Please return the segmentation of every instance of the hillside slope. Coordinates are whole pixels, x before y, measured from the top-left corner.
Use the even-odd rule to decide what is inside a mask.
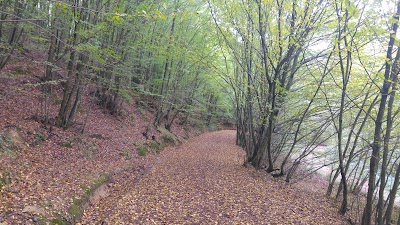
[[[143,170],[148,163],[155,156],[145,157],[140,156],[149,153],[156,153],[164,145],[163,141],[171,144],[200,133],[200,130],[176,124],[172,127],[173,135],[164,129],[158,130],[151,126],[153,118],[153,111],[151,107],[143,106],[141,96],[135,95],[131,104],[125,103],[123,107],[123,114],[117,117],[110,115],[108,111],[98,106],[95,98],[90,95],[90,86],[82,100],[82,105],[75,124],[66,131],[50,125],[45,126],[42,122],[43,116],[43,97],[41,91],[40,78],[44,72],[43,62],[45,58],[42,53],[29,52],[24,55],[13,57],[12,61],[1,71],[0,82],[0,221],[9,224],[28,224],[41,221],[72,221],[81,213],[72,207],[83,205],[81,199],[85,199],[95,187],[109,179],[118,172]],[[50,109],[50,117],[53,121],[58,111],[58,103],[61,98],[61,86],[56,86]]]

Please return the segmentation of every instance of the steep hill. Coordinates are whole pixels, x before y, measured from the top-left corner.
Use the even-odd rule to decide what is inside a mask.
[[[140,171],[147,169],[149,163],[161,149],[169,145],[174,145],[202,132],[200,128],[195,128],[189,124],[185,126],[175,123],[172,127],[170,132],[165,129],[157,129],[152,126],[154,111],[152,99],[132,92],[133,99],[132,103],[124,103],[122,114],[117,116],[111,115],[109,111],[98,105],[98,100],[90,93],[90,87],[85,91],[75,124],[67,130],[60,129],[53,125],[61,97],[61,85],[57,84],[49,106],[50,123],[44,124],[44,99],[41,90],[41,78],[44,73],[44,66],[45,56],[39,52],[26,52],[25,54],[15,55],[1,72],[0,79],[0,191],[0,221],[9,224],[28,224],[41,221],[71,221],[80,216],[81,210],[85,202],[96,187],[112,179],[112,175],[118,173],[127,173],[131,176],[140,175]],[[142,157],[149,154],[153,156]]]

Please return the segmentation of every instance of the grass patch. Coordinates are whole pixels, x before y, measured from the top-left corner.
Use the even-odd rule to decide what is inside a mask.
[[[72,218],[76,218],[81,216],[83,213],[83,208],[82,208],[84,200],[80,198],[77,198],[73,200],[73,204],[69,207],[68,212],[68,213]]]
[[[50,225],[69,225],[70,223],[64,218],[60,215],[55,215],[56,218],[55,218],[50,221],[49,222]],[[49,224],[44,222],[42,223],[40,224]]]
[[[12,172],[8,171],[3,175],[4,174],[0,174],[0,190],[3,186],[11,184],[12,180],[11,179],[11,173]]]
[[[101,134],[92,134],[88,136],[91,138],[105,140],[110,140],[113,138],[106,136],[105,136]]]
[[[162,143],[164,143],[168,145],[175,145],[176,140],[174,139],[176,138],[169,136],[171,135],[163,135],[159,138],[161,138]]]
[[[34,140],[35,145],[38,145],[43,142],[46,141],[46,137],[45,136],[42,132],[38,131],[36,131],[34,135],[34,138],[35,142]]]
[[[5,177],[0,177],[0,189],[2,189],[2,188],[6,183],[7,185],[7,181]]]
[[[66,140],[59,145],[62,147],[69,148],[73,148],[74,150],[79,151],[86,160],[93,160],[95,155],[98,151],[98,148],[95,141],[89,140],[88,140],[84,138],[77,137],[73,137]]]
[[[13,140],[4,136],[0,135],[0,156],[4,154],[7,155],[9,155],[13,157],[17,156],[18,152],[18,148],[15,144]]]
[[[156,154],[159,154],[164,148],[168,146],[169,145],[163,142],[160,143],[156,141],[150,141],[152,142],[144,143],[143,143],[137,146],[136,147],[137,154],[140,156],[145,156],[149,154],[149,152]]]
[[[84,191],[84,193],[80,198],[76,198],[73,200],[73,204],[68,208],[68,214],[69,214],[71,218],[69,222],[73,224],[81,218],[83,214],[83,210],[85,209],[87,203],[91,197],[92,195],[96,190],[98,188],[102,185],[110,180],[111,176],[110,174],[105,174],[103,175],[102,175],[98,178],[94,180],[93,181],[92,185],[88,186],[84,185],[81,185],[81,187]]]
[[[137,145],[136,150],[138,155],[141,156],[146,156],[148,153],[148,146],[144,145],[146,144],[142,144],[138,146]]]
[[[90,143],[87,147],[87,148],[83,150],[83,154],[86,159],[89,160],[93,160],[94,158],[94,156],[97,152],[97,147],[92,144],[94,143]]]
[[[90,161],[94,160],[93,159],[93,156],[90,151],[86,150],[83,151],[83,156],[86,157],[84,158]]]
[[[57,213],[54,213],[53,215],[53,219],[50,220],[43,216],[42,215],[37,223],[34,224],[45,225],[70,225],[71,223],[65,218],[61,215]]]
[[[123,149],[120,154],[125,160],[131,160],[132,158],[132,152],[128,149]]]
[[[155,153],[159,154],[166,146],[164,143],[160,143],[155,141],[153,141],[148,144],[149,148],[155,151]]]
[[[23,75],[30,74],[32,72],[32,68],[28,66],[18,66],[14,68],[12,73],[18,76],[19,75]]]
[[[62,147],[71,148],[73,147],[71,142],[70,141],[66,141],[61,144]]]
[[[159,131],[161,135],[160,134],[160,139],[161,143],[165,144],[166,145],[175,145],[179,143],[180,143],[180,141],[176,135],[172,133],[168,130],[164,128],[158,128],[158,132]]]

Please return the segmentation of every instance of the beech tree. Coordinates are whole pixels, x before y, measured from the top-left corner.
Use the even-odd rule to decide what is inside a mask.
[[[274,156],[274,134],[277,129],[284,129],[284,125],[278,122],[285,104],[286,98],[296,79],[296,74],[309,63],[325,54],[321,52],[313,53],[306,48],[315,40],[318,32],[321,28],[329,12],[324,3],[307,1],[303,3],[288,1],[269,1],[265,2],[259,1],[254,2],[250,1],[245,3],[231,2],[225,5],[208,2],[212,15],[219,33],[226,43],[237,66],[235,77],[244,86],[237,91],[244,93],[238,95],[236,104],[238,115],[238,133],[239,143],[246,149],[248,161],[257,168],[267,167],[267,172],[275,171],[273,160]],[[284,175],[284,165],[279,174]],[[284,134],[278,143],[286,139]]]
[[[334,186],[338,185],[336,198],[342,197],[340,213],[345,214],[349,208],[348,199],[349,190],[360,190],[369,178],[369,199],[365,212],[372,213],[374,202],[373,195],[376,185],[380,186],[377,198],[377,212],[375,220],[379,224],[388,223],[393,206],[394,193],[398,186],[398,178],[395,174],[397,157],[395,140],[391,136],[394,118],[392,107],[396,105],[394,100],[397,80],[396,59],[387,54],[385,75],[379,63],[384,57],[382,49],[375,44],[383,40],[386,33],[382,24],[380,6],[374,9],[361,2],[339,1],[330,2],[268,1],[230,2],[226,4],[208,1],[208,6],[218,34],[222,49],[227,59],[225,63],[233,69],[223,75],[234,91],[237,120],[237,143],[245,148],[247,155],[247,160],[257,168],[272,172],[274,176],[286,175],[286,181],[290,181],[300,164],[310,168],[310,173],[329,165],[332,169],[327,195],[330,196]],[[394,102],[385,104],[378,99],[384,95]],[[325,150],[321,154],[317,149],[326,146],[336,151]],[[378,163],[380,167],[380,179],[375,180]],[[383,82],[386,89],[377,88],[377,82]],[[388,185],[392,185],[390,189],[392,194],[385,197]],[[378,150],[377,144],[384,146],[382,152]],[[391,36],[394,41],[395,30],[391,29]],[[392,41],[389,45],[391,51],[395,51]],[[397,17],[389,22],[397,24]],[[375,135],[370,130],[375,126]],[[372,149],[372,158],[367,157]],[[389,183],[389,178],[394,179],[394,183]],[[279,169],[273,166],[280,163]],[[383,202],[389,201],[389,207]],[[335,183],[340,175],[340,182]],[[371,217],[367,221],[374,221]],[[393,171],[391,176],[389,170]]]

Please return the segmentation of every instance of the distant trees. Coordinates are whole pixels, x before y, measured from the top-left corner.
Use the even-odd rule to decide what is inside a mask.
[[[22,35],[24,31],[24,28],[21,22],[22,15],[26,4],[21,1],[16,1],[6,0],[0,2],[0,45],[1,43],[0,50],[0,70],[4,68],[14,50],[21,44],[20,41]],[[30,7],[35,7],[34,5]]]
[[[279,142],[287,144],[286,127],[279,120],[280,116],[285,114],[285,106],[288,95],[296,80],[296,76],[302,68],[306,67],[314,60],[324,55],[323,53],[312,53],[306,48],[312,44],[313,38],[320,30],[329,12],[324,2],[319,3],[311,1],[303,3],[298,3],[291,1],[271,1],[267,2],[257,1],[249,1],[245,4],[233,1],[228,4],[222,4],[208,2],[216,26],[230,53],[234,62],[235,70],[234,80],[231,84],[237,87],[236,98],[238,133],[238,142],[246,149],[248,161],[257,168],[267,167],[268,172],[275,171],[274,162],[279,155]],[[280,168],[280,175],[284,174],[285,165],[297,141],[300,132],[296,132],[292,146]],[[276,135],[278,131],[282,131],[282,136]],[[299,123],[303,122],[304,118]]]
[[[396,36],[399,12],[394,12],[394,17],[388,16],[386,22],[380,19],[388,13],[378,4],[372,6],[360,1],[304,1],[281,0],[277,1],[207,1],[211,16],[214,22],[224,54],[227,67],[232,68],[223,73],[224,78],[234,91],[237,120],[237,143],[245,148],[247,155],[247,162],[259,169],[264,169],[276,176],[286,175],[286,182],[328,166],[332,172],[329,178],[328,197],[335,190],[337,199],[341,199],[340,213],[345,214],[350,208],[364,224],[389,224],[392,219],[393,206],[400,179],[397,171],[400,153],[398,148],[399,138],[394,133],[398,124],[396,120],[399,107],[395,100],[398,78],[398,45]],[[352,192],[357,194],[368,181],[368,190],[366,203],[348,195]],[[351,207],[356,204],[365,206],[364,214]],[[390,36],[389,45],[385,54],[384,46],[388,35]],[[392,24],[391,28],[385,30],[385,24]],[[390,6],[394,8],[395,3],[391,1]]]
[[[55,125],[66,129],[73,125],[79,111],[82,96],[90,92],[97,98],[99,104],[112,114],[120,116],[123,111],[123,102],[130,102],[135,92],[153,99],[158,102],[153,123],[157,126],[163,125],[170,130],[177,118],[181,118],[183,123],[187,123],[192,116],[200,118],[210,125],[219,118],[211,116],[215,113],[222,115],[231,104],[227,96],[219,93],[225,91],[220,82],[220,78],[213,77],[209,68],[217,53],[215,49],[216,44],[208,31],[210,27],[208,14],[204,12],[204,5],[197,1],[160,1],[156,4],[152,1],[123,0],[119,1],[100,0],[34,1],[7,0],[1,2],[0,37],[1,41],[0,56],[1,68],[3,68],[15,49],[24,42],[20,37],[28,27],[27,38],[44,40],[47,45],[47,59],[41,85],[43,94],[43,122],[50,125],[55,117]],[[50,107],[56,102],[54,88],[61,84],[63,93],[57,116],[51,114]]]

